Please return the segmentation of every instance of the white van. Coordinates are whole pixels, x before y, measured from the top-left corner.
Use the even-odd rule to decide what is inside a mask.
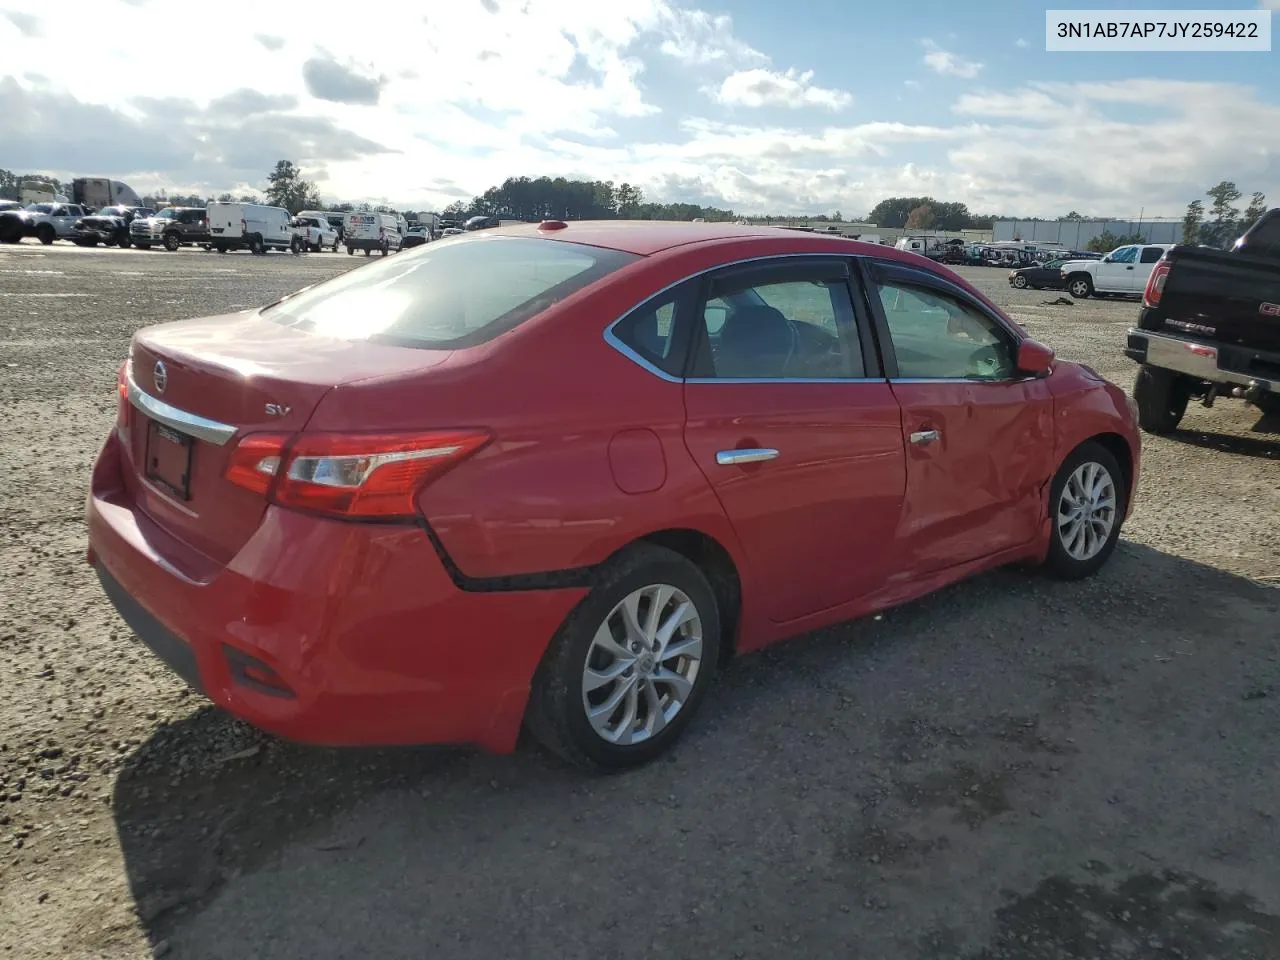
[[[403,236],[400,226],[402,219],[393,214],[352,212],[347,214],[344,223],[344,240],[348,254],[352,255],[356,249],[362,249],[367,256],[376,249],[384,256],[401,248]]]
[[[293,239],[292,217],[285,208],[248,203],[212,202],[207,205],[206,214],[212,245],[220,253],[245,247],[254,253],[264,253],[269,249],[289,250]]]

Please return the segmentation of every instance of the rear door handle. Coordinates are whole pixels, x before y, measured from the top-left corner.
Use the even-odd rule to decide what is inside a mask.
[[[940,439],[940,431],[936,430],[931,430],[919,431],[911,433],[909,439],[912,444],[921,445],[927,445]]]
[[[767,448],[746,448],[720,451],[716,455],[716,462],[720,465],[739,465],[767,461],[779,457],[779,450]]]

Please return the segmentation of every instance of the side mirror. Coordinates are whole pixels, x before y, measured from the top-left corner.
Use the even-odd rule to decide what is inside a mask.
[[[1037,377],[1046,375],[1051,371],[1055,353],[1053,349],[1034,340],[1027,339],[1020,342],[1017,353],[1016,364],[1017,370],[1020,374]]]

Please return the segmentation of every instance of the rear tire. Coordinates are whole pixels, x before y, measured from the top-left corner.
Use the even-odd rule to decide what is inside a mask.
[[[122,249],[127,249],[130,245],[131,241],[127,232],[122,231],[116,236],[115,241],[117,246]]]
[[[347,246],[346,249],[347,253],[349,256],[354,254],[354,246]]]
[[[36,230],[36,236],[40,243],[47,245],[51,245],[57,237],[56,231],[50,224],[40,224]]]
[[[1136,377],[1133,393],[1139,412],[1139,425],[1144,431],[1156,435],[1168,434],[1176,429],[1185,413],[1190,397],[1191,379],[1172,371],[1143,364]]]
[[[1079,274],[1068,278],[1066,285],[1066,290],[1074,299],[1085,299],[1094,295],[1094,287],[1092,279],[1086,274]]]
[[[711,683],[719,655],[721,622],[714,592],[702,571],[681,554],[654,545],[634,544],[601,567],[592,590],[569,615],[553,639],[534,676],[526,719],[527,727],[546,748],[573,764],[592,769],[619,770],[647,763],[673,744],[693,717]],[[592,719],[588,711],[605,707],[611,701],[613,709]],[[677,623],[664,642],[660,627]],[[596,680],[592,689],[587,690],[589,673]]]
[[[1118,542],[1127,502],[1127,491],[1123,472],[1111,452],[1099,443],[1087,441],[1071,453],[1061,466],[1052,483],[1049,504],[1051,522],[1050,547],[1045,566],[1046,571],[1057,578],[1071,580],[1091,576],[1106,563]]]
[[[1261,398],[1253,403],[1265,417],[1280,419],[1280,394],[1271,394]]]

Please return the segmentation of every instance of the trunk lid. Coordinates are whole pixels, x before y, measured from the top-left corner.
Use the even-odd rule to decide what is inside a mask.
[[[294,434],[303,428],[324,395],[336,386],[375,377],[402,375],[431,368],[444,360],[450,353],[342,340],[290,328],[262,318],[254,311],[171,323],[141,330],[134,336],[129,370],[135,401],[130,412],[128,444],[133,470],[126,470],[126,485],[139,508],[175,537],[221,564],[229,562],[257,528],[268,504],[263,496],[226,481],[223,474],[237,440],[249,433]]]

